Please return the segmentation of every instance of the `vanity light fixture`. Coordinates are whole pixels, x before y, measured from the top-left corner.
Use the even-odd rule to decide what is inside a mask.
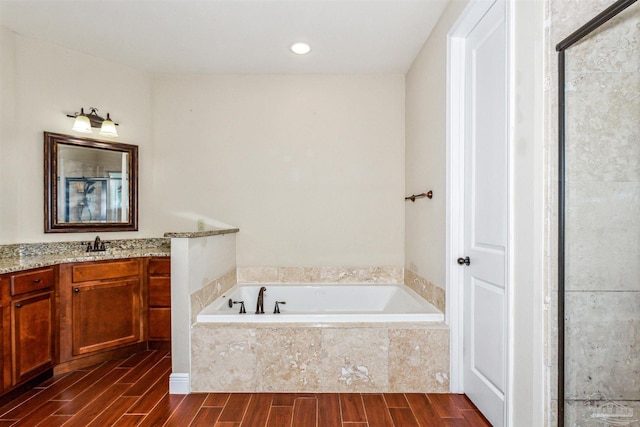
[[[295,43],[290,47],[291,51],[299,55],[303,55],[308,54],[311,50],[311,49],[309,45],[305,43],[299,42],[300,43]]]
[[[117,131],[115,126],[119,125],[111,120],[109,112],[106,119],[98,115],[98,110],[93,107],[89,107],[90,112],[87,115],[82,107],[80,113],[68,114],[66,117],[75,118],[74,124],[72,130],[83,133],[93,133],[92,128],[100,128],[99,134],[108,137],[118,137]]]

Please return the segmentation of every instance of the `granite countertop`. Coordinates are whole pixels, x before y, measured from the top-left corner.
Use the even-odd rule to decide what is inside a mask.
[[[161,248],[154,248],[132,249],[101,252],[84,252],[38,255],[33,255],[14,257],[0,258],[0,274],[8,273],[36,268],[68,263],[120,259],[126,258],[149,257],[168,257],[171,253],[170,248],[163,247]]]
[[[127,239],[104,241],[107,251],[86,252],[87,245],[95,243],[84,241],[56,242],[32,243],[0,245],[0,274],[4,274],[31,269],[67,263],[146,257],[167,257],[171,256],[170,240],[163,238],[146,238],[142,239]]]
[[[227,234],[235,233],[239,232],[239,228],[218,228],[216,229],[208,230],[192,232],[168,232],[164,234],[164,238],[195,238]]]

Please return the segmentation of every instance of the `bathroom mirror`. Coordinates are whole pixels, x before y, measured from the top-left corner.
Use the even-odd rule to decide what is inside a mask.
[[[134,231],[138,230],[137,197],[138,147],[134,145],[101,141],[45,132],[44,137],[45,180],[44,191],[45,210],[45,233],[65,232],[116,231]]]

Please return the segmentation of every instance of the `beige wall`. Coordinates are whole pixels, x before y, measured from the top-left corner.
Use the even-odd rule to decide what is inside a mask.
[[[445,266],[446,238],[446,130],[447,34],[468,1],[452,1],[445,11],[406,75],[406,177],[405,190],[407,195],[417,194],[431,190],[435,193],[432,200],[424,199],[405,203],[405,267],[432,283],[442,288],[446,288],[446,271]]]
[[[238,266],[371,266],[380,265],[401,266],[403,262],[404,194],[404,75],[338,76],[302,75],[236,76],[165,76],[156,78],[154,88],[154,127],[156,148],[154,181],[156,186],[155,211],[158,230],[182,229],[195,230],[197,218],[214,219],[238,226],[241,230],[237,237]]]
[[[46,241],[91,239],[97,234],[43,234],[43,131],[71,134],[72,119],[65,117],[65,113],[73,113],[83,107],[95,106],[103,113],[110,112],[115,120],[120,122],[118,141],[138,145],[140,150],[140,231],[136,233],[110,233],[108,238],[155,237],[152,212],[150,206],[152,187],[151,173],[153,162],[151,131],[151,82],[149,74],[91,56],[64,49],[48,43],[20,36],[2,27],[0,42],[2,112],[0,126],[0,243],[21,243]]]
[[[322,76],[197,76],[157,78],[152,94],[153,80],[149,74],[12,33],[2,28],[2,116],[0,152],[0,243],[91,239],[95,234],[43,234],[43,130],[71,134],[72,121],[63,114],[94,105],[104,113],[108,111],[120,122],[118,141],[140,145],[140,232],[108,234],[109,238],[161,236],[165,231],[195,230],[198,217],[211,223],[215,218],[242,228],[238,241],[238,262],[246,266],[269,265],[285,266],[378,265],[402,266],[403,262],[404,196],[404,75]]]
[[[0,243],[7,243],[15,234],[15,221],[10,216],[15,216],[15,206],[16,194],[15,187],[7,184],[12,181],[8,173],[8,148],[4,142],[12,138],[11,130],[8,124],[13,122],[14,117],[15,93],[13,85],[15,64],[15,41],[12,33],[0,26]]]

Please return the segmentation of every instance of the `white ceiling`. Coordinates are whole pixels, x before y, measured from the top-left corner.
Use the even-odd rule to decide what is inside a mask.
[[[51,42],[75,50],[152,72],[183,73],[312,73],[343,74],[366,73],[405,73],[425,41],[449,0],[134,0],[0,0],[0,22],[17,33]],[[297,40],[311,44],[312,52],[305,56],[293,55],[288,47]]]

